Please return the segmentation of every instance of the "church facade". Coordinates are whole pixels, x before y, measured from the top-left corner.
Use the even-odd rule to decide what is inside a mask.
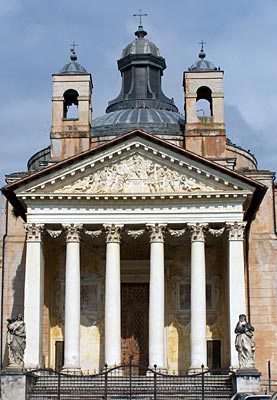
[[[8,351],[5,328],[7,319],[22,313],[26,328],[26,346],[24,354],[24,369],[34,369],[43,367],[73,371],[97,371],[127,362],[131,356],[143,375],[148,367],[157,365],[159,369],[170,372],[195,371],[204,368],[239,367],[234,330],[240,314],[245,314],[255,328],[256,366],[265,376],[269,360],[273,372],[277,366],[277,313],[276,276],[277,271],[276,202],[276,187],[273,172],[258,170],[255,156],[225,138],[223,72],[207,59],[202,47],[197,61],[183,74],[185,116],[180,114],[173,101],[162,92],[161,82],[166,63],[156,45],[149,41],[143,28],[139,25],[135,40],[125,47],[118,62],[122,78],[122,88],[118,97],[109,102],[105,115],[94,120],[92,116],[92,77],[78,62],[73,48],[69,63],[53,76],[53,111],[49,147],[39,151],[28,161],[28,172],[7,175],[7,185],[3,188],[2,249],[2,368],[8,366]]]

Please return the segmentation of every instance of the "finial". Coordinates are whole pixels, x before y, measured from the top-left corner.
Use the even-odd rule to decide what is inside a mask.
[[[133,14],[133,16],[138,17],[139,17],[139,24],[138,29],[135,33],[135,34],[138,38],[142,38],[147,35],[147,32],[143,29],[142,22],[142,17],[144,16],[148,16],[148,14],[144,13],[142,13],[142,9],[139,9],[139,13],[137,14]]]
[[[205,44],[207,43],[202,40],[202,41],[198,43],[201,44],[201,49],[199,54],[199,58],[204,59],[206,56],[206,54],[204,50],[204,44]]]
[[[75,51],[75,47],[76,47],[79,45],[75,43],[75,41],[72,42],[74,43],[70,45],[70,49],[71,53],[70,58],[72,62],[77,61],[77,56]]]

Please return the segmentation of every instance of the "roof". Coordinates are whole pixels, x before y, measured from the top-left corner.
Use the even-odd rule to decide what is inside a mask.
[[[188,68],[188,70],[193,72],[210,71],[215,71],[219,70],[212,62],[205,59],[206,55],[202,45],[202,47],[199,54],[199,60],[198,60]]]
[[[143,28],[142,26],[139,26],[137,32],[136,30],[135,34],[137,37],[136,39],[125,47],[122,52],[121,58],[123,58],[129,55],[130,54],[151,54],[157,57],[160,57],[160,53],[158,47],[152,42],[147,39],[143,38],[147,35],[147,33]]]
[[[68,63],[64,65],[64,66],[59,72],[59,74],[88,74],[87,70],[80,64],[77,61],[77,56],[74,50],[75,49],[71,49],[71,54],[70,56],[71,62]]]
[[[116,111],[108,113],[93,120],[92,125],[92,136],[101,136],[120,135],[129,132],[134,129],[142,129],[153,134],[172,134],[183,135],[184,131],[185,121],[183,116],[177,112],[155,109],[136,108],[138,109],[129,109]]]
[[[68,167],[79,161],[83,160],[92,155],[98,154],[105,151],[112,146],[128,140],[136,136],[147,140],[153,144],[159,145],[196,162],[203,164],[205,166],[212,168],[220,173],[223,173],[233,178],[238,179],[243,183],[247,184],[252,186],[254,192],[251,201],[251,205],[248,209],[245,216],[245,220],[250,221],[253,219],[264,196],[267,189],[264,185],[246,176],[215,163],[187,150],[172,144],[164,140],[140,130],[135,130],[130,132],[104,143],[104,144],[86,151],[67,159],[45,168],[26,177],[4,186],[1,190],[2,192],[25,221],[26,219],[26,210],[23,204],[16,196],[15,190],[26,184],[46,176],[63,168]]]

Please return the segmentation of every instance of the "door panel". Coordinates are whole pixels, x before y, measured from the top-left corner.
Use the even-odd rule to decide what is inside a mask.
[[[133,364],[140,366],[139,370],[135,367],[134,373],[144,374],[148,365],[148,328],[149,306],[149,283],[123,283],[121,289],[121,299],[122,321],[122,338],[121,343],[122,359],[122,363],[126,364],[129,363],[130,355],[133,359]]]

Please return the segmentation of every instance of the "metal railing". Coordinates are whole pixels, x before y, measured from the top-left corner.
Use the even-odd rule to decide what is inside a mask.
[[[71,373],[56,371],[49,369],[29,371],[29,377],[36,380],[35,384],[28,389],[27,398],[31,400],[40,399],[63,400],[67,399],[116,400],[156,400],[177,399],[181,400],[188,399],[195,400],[214,399],[229,399],[233,393],[231,374],[228,370],[220,370],[206,371],[202,365],[202,372],[190,375],[184,374],[167,374],[158,370],[156,366],[151,368],[133,364],[131,357],[129,363],[125,365],[116,366],[112,368],[105,367],[103,372],[91,375],[89,374]],[[141,374],[143,370],[144,375]]]

